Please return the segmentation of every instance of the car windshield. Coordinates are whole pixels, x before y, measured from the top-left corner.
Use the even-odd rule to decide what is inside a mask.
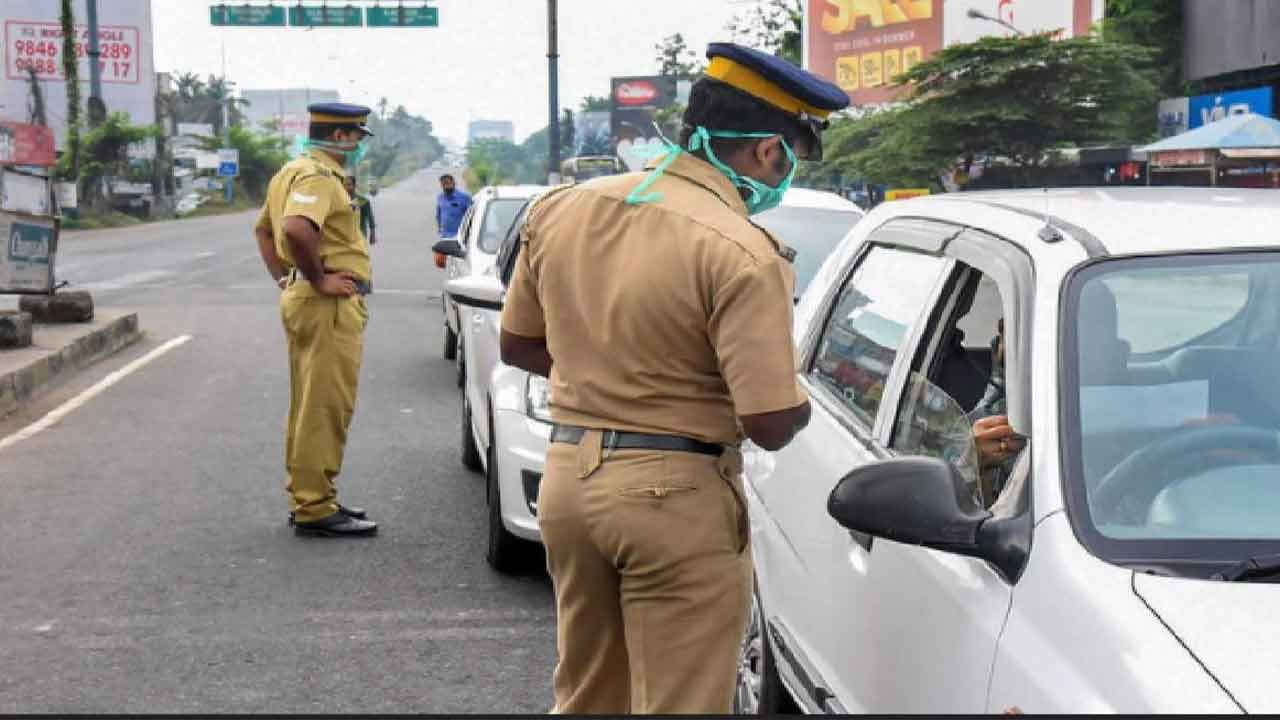
[[[1143,557],[1159,557],[1214,541],[1280,543],[1280,391],[1273,373],[1280,344],[1280,253],[1241,253],[1107,261],[1078,274],[1067,296],[1067,343],[1064,348],[1067,467],[1074,522],[1107,544],[1144,542]]]
[[[858,211],[788,207],[780,207],[760,214],[755,221],[796,251],[794,266],[796,277],[795,297],[799,298],[828,256],[862,215]]]
[[[508,199],[501,198],[492,200],[487,204],[479,235],[478,246],[481,251],[490,254],[496,253],[501,242],[526,200],[522,199]]]

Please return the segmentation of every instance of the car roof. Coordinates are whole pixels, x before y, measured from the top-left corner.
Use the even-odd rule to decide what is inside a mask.
[[[852,202],[837,194],[829,192],[805,188],[791,188],[784,194],[781,207],[837,210],[863,214],[862,209]]]
[[[1280,247],[1275,228],[1280,226],[1280,191],[1261,189],[1154,187],[1107,188],[1091,187],[1029,190],[949,193],[881,204],[888,207],[881,215],[927,217],[952,221],[964,205],[963,215],[989,217],[991,213],[1005,213],[1039,221],[1048,215],[1054,225],[1084,245],[1091,255],[1128,255],[1191,251]],[[1033,237],[1008,237],[1031,249]]]

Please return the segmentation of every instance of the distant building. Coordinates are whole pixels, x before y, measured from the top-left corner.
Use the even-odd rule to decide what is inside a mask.
[[[278,120],[280,124],[279,129],[285,135],[305,134],[307,130],[307,105],[317,102],[337,102],[341,100],[338,91],[329,89],[303,88],[284,88],[282,89],[246,89],[241,91],[241,98],[248,102],[241,109],[251,126],[260,129]]]
[[[469,142],[481,139],[498,139],[514,143],[514,127],[512,121],[475,120],[469,123],[468,136]]]

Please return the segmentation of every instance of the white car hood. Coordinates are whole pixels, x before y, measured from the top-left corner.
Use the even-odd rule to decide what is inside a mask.
[[[1233,583],[1136,574],[1133,589],[1217,679],[1248,713],[1280,713],[1280,684],[1276,681],[1280,666],[1280,605],[1280,585],[1263,583]]]

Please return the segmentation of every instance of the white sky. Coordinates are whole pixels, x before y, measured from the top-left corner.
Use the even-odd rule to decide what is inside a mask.
[[[337,89],[346,100],[372,106],[383,96],[434,122],[437,135],[465,143],[467,123],[474,119],[513,120],[518,141],[547,124],[548,112],[546,0],[438,0],[441,27],[426,29],[383,29],[220,28],[209,25],[209,0],[153,0],[156,71],[221,74],[224,43],[227,76],[242,88],[311,87]],[[667,35],[680,31],[700,56],[708,42],[731,39],[725,27],[733,15],[751,4],[750,0],[559,0],[560,105],[575,109],[583,95],[608,95],[612,76],[653,74],[656,70],[654,45]]]

